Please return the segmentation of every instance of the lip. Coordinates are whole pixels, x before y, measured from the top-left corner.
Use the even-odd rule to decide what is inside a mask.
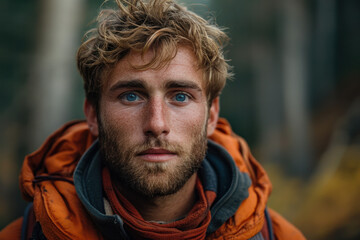
[[[150,162],[164,162],[168,161],[172,159],[176,156],[176,153],[169,151],[165,149],[159,148],[151,148],[139,153],[138,156],[139,157],[144,160]]]

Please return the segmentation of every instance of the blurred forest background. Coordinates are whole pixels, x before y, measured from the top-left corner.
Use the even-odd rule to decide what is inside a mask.
[[[232,124],[234,131],[245,138],[249,143],[256,158],[264,165],[272,180],[274,189],[268,205],[277,210],[301,229],[309,239],[360,239],[360,45],[360,0],[186,0],[189,8],[207,18],[215,18],[218,25],[226,27],[231,40],[225,51],[234,68],[235,76],[234,81],[229,81],[222,95],[221,106],[221,116],[226,117]],[[0,0],[0,216],[0,230],[12,220],[22,215],[26,204],[22,199],[18,187],[18,176],[24,156],[38,148],[48,135],[68,120],[83,118],[82,107],[84,96],[82,89],[82,81],[76,69],[75,54],[84,33],[90,28],[102,2],[101,0]]]

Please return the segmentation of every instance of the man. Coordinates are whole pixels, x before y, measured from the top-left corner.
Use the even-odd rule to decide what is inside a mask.
[[[77,57],[79,71],[83,77],[86,96],[84,107],[87,122],[70,122],[51,136],[38,151],[26,157],[20,177],[22,193],[25,199],[33,202],[24,217],[10,224],[0,235],[4,239],[19,239],[31,236],[36,239],[305,239],[298,230],[272,210],[266,210],[266,202],[271,190],[271,184],[264,170],[251,155],[245,142],[234,134],[225,119],[219,119],[219,96],[229,75],[229,68],[222,54],[222,43],[227,37],[221,30],[171,0],[125,1],[117,0],[118,9],[102,11],[98,18],[98,28],[90,31],[79,49]]]

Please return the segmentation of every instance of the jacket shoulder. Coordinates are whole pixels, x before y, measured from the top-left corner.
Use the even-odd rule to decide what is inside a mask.
[[[3,229],[0,232],[0,240],[6,240],[10,239],[19,240],[21,239],[21,231],[23,219],[23,217],[21,217],[11,223]]]
[[[289,239],[296,240],[306,240],[305,236],[293,225],[284,218],[278,213],[271,209],[268,209],[272,223],[273,231],[276,239],[279,240],[285,240]]]

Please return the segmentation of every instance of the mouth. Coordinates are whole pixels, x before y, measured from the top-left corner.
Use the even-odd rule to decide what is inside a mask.
[[[144,161],[153,162],[165,162],[170,160],[174,158],[177,154],[168,150],[160,148],[151,148],[144,151],[140,152],[137,156],[144,160]]]

